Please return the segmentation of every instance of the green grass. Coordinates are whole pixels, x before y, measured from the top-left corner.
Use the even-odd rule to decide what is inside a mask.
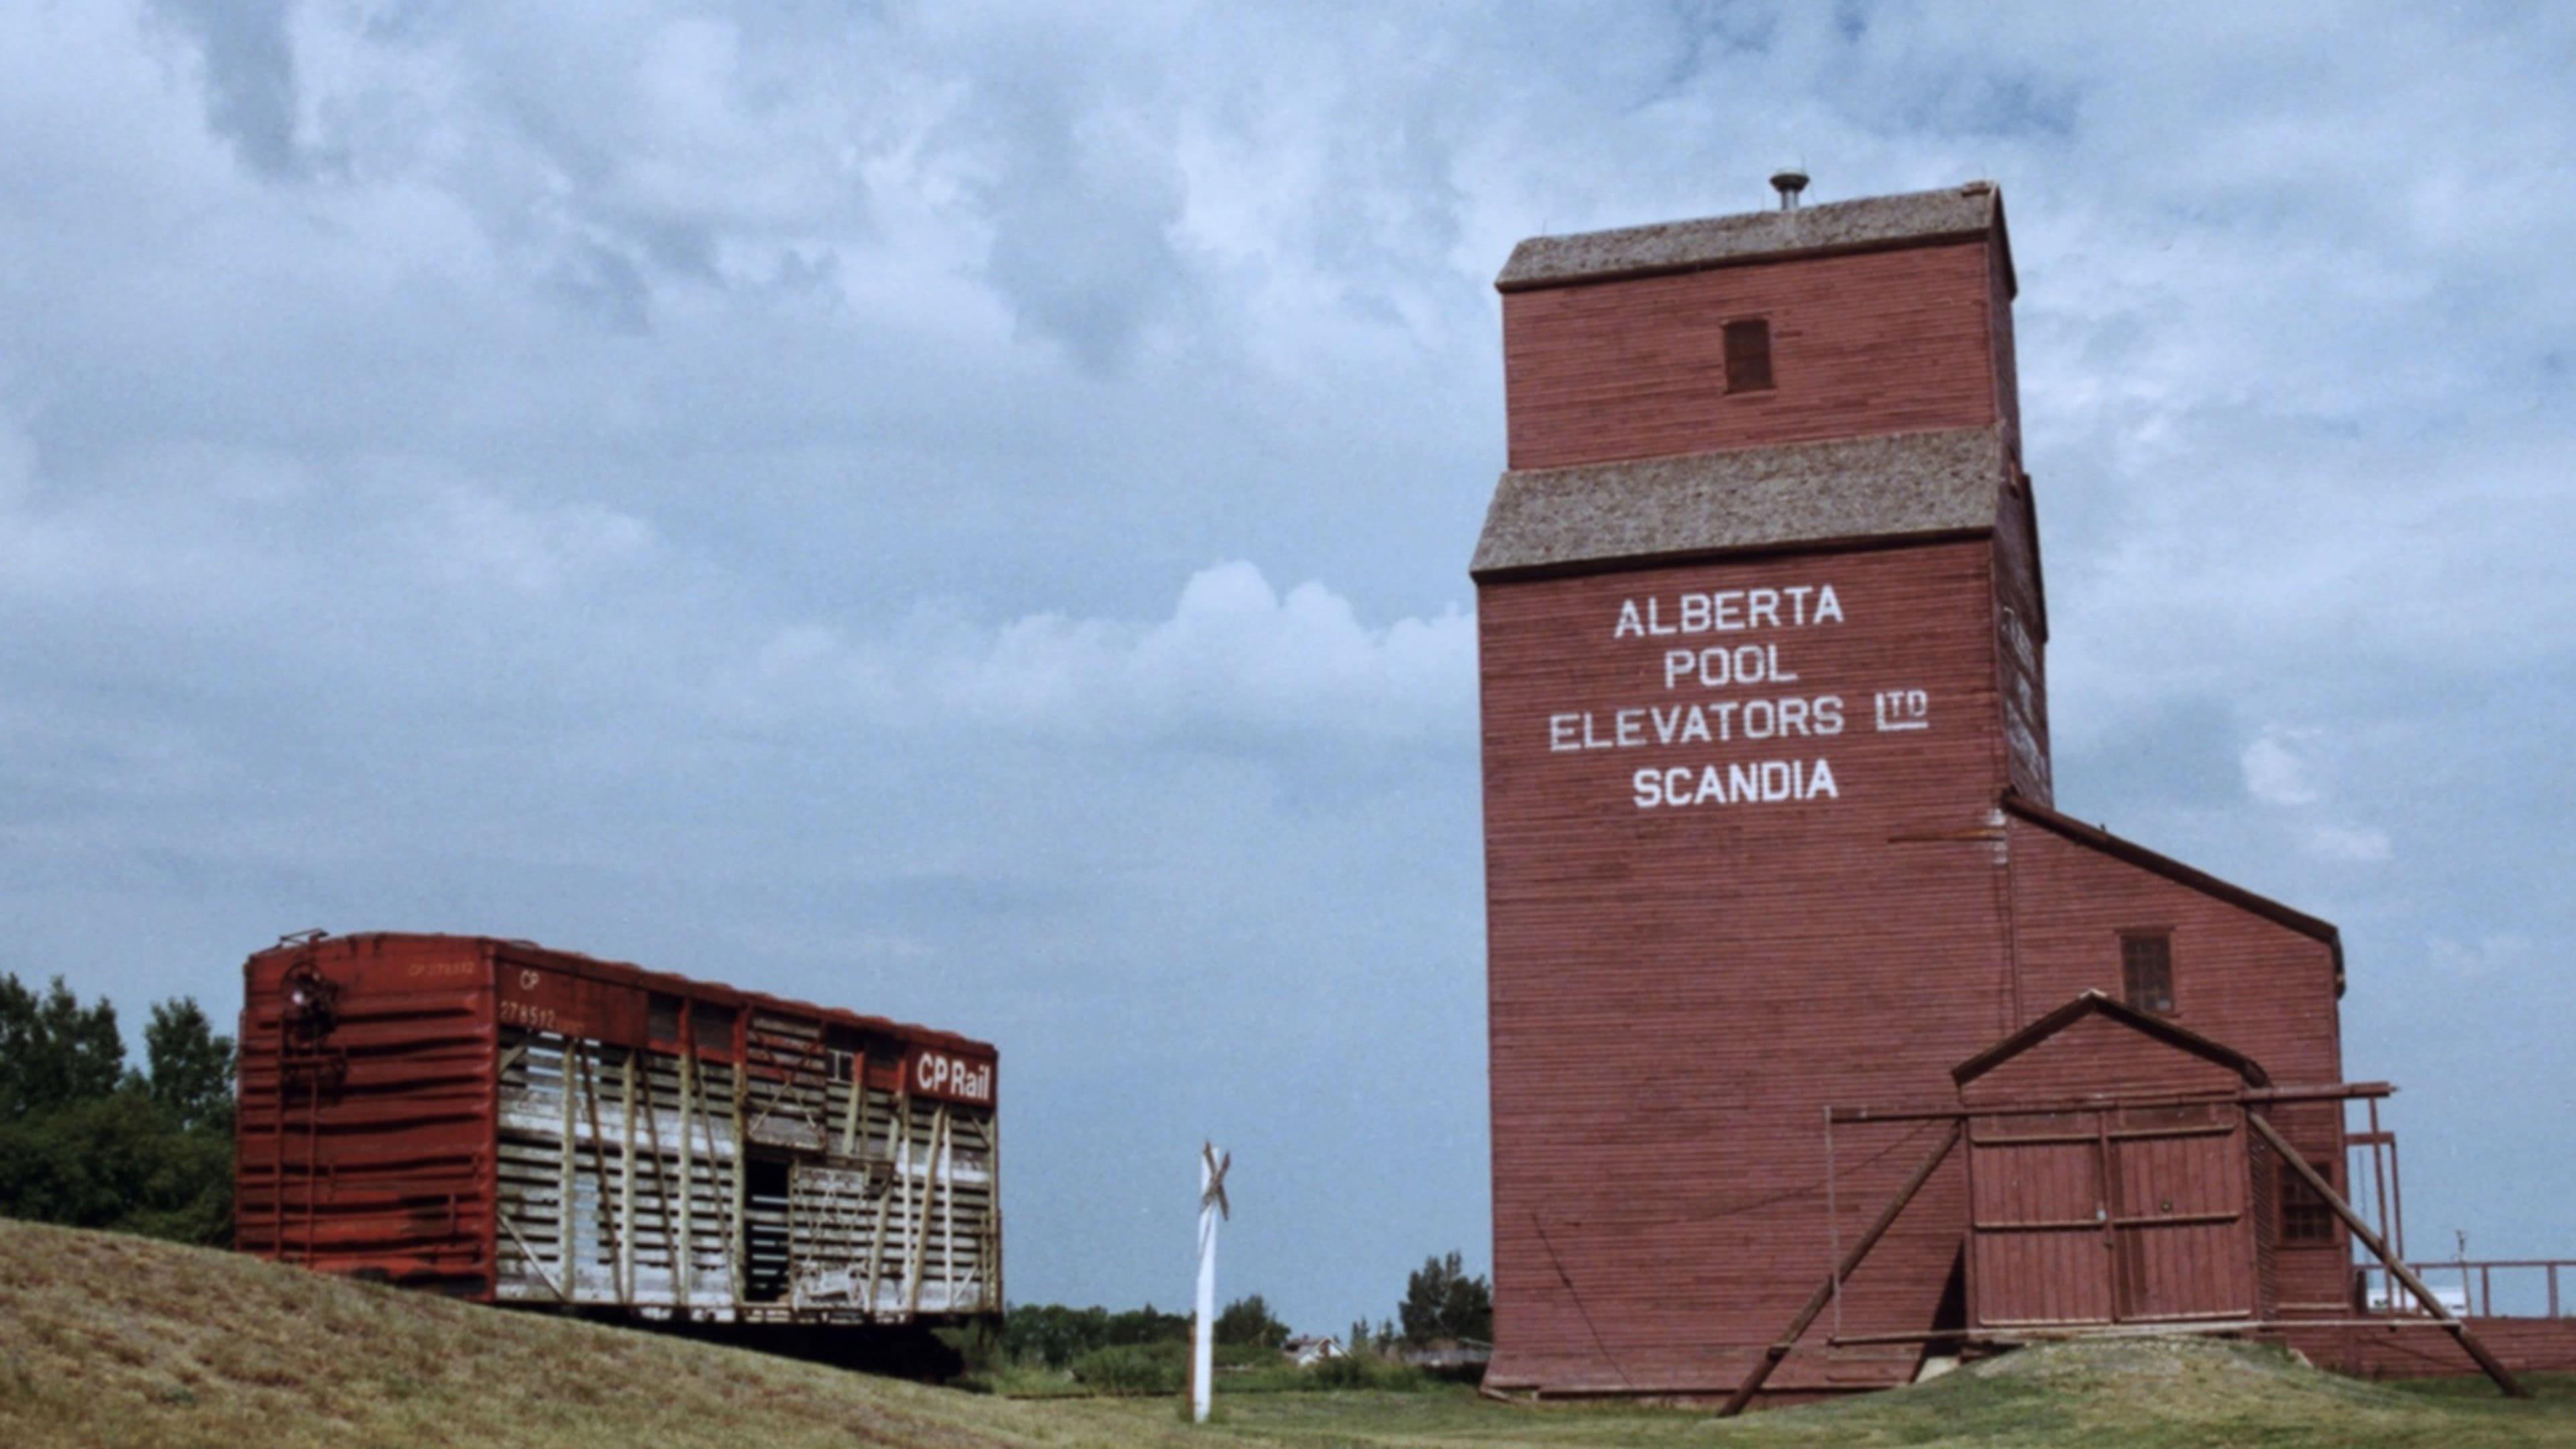
[[[652,1449],[662,1446],[1236,1446],[1708,1445],[1771,1449],[1832,1445],[2087,1446],[2565,1446],[2576,1449],[2576,1380],[2542,1380],[2537,1401],[2511,1403],[2464,1385],[2382,1387],[2318,1373],[2266,1349],[2194,1340],[2067,1344],[2006,1356],[1912,1389],[1718,1423],[1704,1411],[1618,1406],[1510,1407],[1450,1385],[1413,1392],[1219,1392],[1218,1423],[1188,1427],[1172,1399],[1017,1399],[940,1390],[638,1332],[486,1309],[140,1239],[0,1221],[0,1444],[12,1446],[206,1446],[210,1449],[337,1449],[373,1445],[519,1446],[523,1449]]]

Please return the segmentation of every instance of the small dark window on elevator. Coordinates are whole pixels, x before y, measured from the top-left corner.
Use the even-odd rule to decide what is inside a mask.
[[[679,1019],[680,1003],[677,997],[656,993],[648,995],[648,1036],[655,1042],[676,1042],[679,1037]]]
[[[1750,319],[1725,323],[1723,331],[1725,390],[1730,393],[1771,390],[1774,386],[1771,362],[1770,337],[1767,319]]]
[[[2335,1215],[2324,1199],[2292,1170],[2285,1169],[2280,1172],[2279,1241],[2285,1244],[2331,1244],[2335,1236]],[[2332,1162],[2313,1162],[2309,1164],[2321,1179],[2332,1182]]]
[[[2170,936],[2166,932],[2121,932],[2120,941],[2124,1001],[2135,1010],[2168,1016],[2175,1012],[2175,1001]]]

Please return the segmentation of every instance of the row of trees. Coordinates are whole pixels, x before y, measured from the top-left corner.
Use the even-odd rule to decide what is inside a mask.
[[[1113,1313],[1103,1308],[1043,1304],[1012,1307],[998,1345],[1005,1359],[1063,1370],[1099,1350],[1185,1343],[1191,1330],[1189,1316],[1146,1308]],[[1487,1342],[1492,1332],[1491,1289],[1484,1276],[1466,1274],[1460,1252],[1427,1259],[1422,1269],[1410,1274],[1397,1316],[1372,1329],[1364,1319],[1351,1325],[1347,1347],[1354,1353],[1371,1348],[1420,1347],[1443,1341]],[[1273,1313],[1262,1296],[1254,1293],[1228,1303],[1215,1320],[1212,1336],[1220,1347],[1277,1350],[1290,1338],[1291,1328]]]
[[[1015,1306],[1009,1312],[998,1347],[1013,1361],[1062,1369],[1097,1349],[1187,1342],[1192,1327],[1188,1315],[1160,1312],[1151,1306],[1114,1313],[1101,1307],[1076,1308],[1049,1304]],[[1261,1295],[1253,1294],[1226,1305],[1212,1327],[1218,1345],[1278,1350],[1292,1330],[1272,1313]]]
[[[117,1230],[201,1244],[225,1244],[230,1238],[234,1049],[191,997],[156,1003],[144,1028],[145,1070],[130,1069],[113,1005],[103,999],[84,1007],[58,976],[41,994],[7,973],[0,976],[0,1215]]]

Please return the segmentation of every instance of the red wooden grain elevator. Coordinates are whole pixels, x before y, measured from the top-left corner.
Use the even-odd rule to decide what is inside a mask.
[[[2049,631],[2032,484],[2022,466],[2011,307],[2017,286],[2000,193],[1981,181],[1954,189],[1522,242],[1500,275],[1510,451],[1476,551],[1487,865],[1496,1340],[1487,1387],[1526,1393],[1801,1397],[1908,1381],[1937,1335],[2021,1325],[2339,1321],[2355,1314],[2346,1222],[2303,1206],[2255,1138],[2256,1118],[2343,1189],[2346,1098],[2382,1091],[2343,1086],[2338,1013],[2345,972],[2335,927],[2061,815],[2052,806],[2045,654]],[[1919,1190],[1845,1281],[1831,1271],[1928,1162]],[[1825,1284],[1831,1324],[1754,1374]]]

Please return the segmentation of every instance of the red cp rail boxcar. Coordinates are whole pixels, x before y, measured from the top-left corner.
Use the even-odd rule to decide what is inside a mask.
[[[504,940],[442,935],[367,934],[291,940],[246,961],[236,1168],[237,1246],[263,1258],[424,1287],[479,1301],[576,1309],[706,1324],[930,1325],[1000,1313],[1002,1302],[995,1047],[969,1038]]]

